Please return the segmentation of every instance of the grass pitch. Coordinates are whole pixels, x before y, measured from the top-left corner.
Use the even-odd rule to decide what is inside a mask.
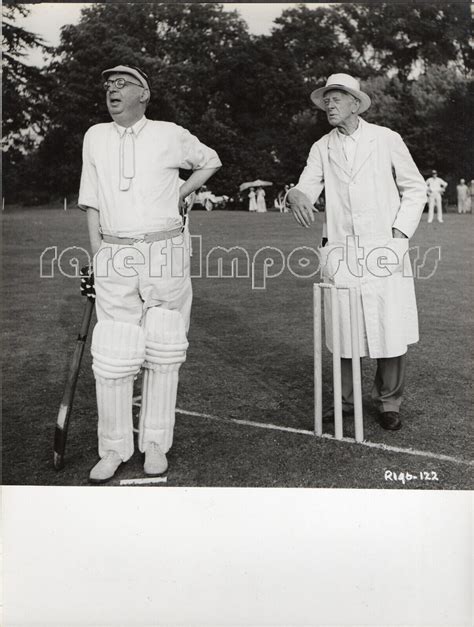
[[[363,377],[365,440],[372,443],[454,457],[460,463],[313,437],[308,435],[239,424],[224,419],[235,419],[308,431],[313,429],[312,277],[295,277],[281,259],[296,269],[297,247],[317,247],[323,217],[318,214],[316,226],[308,231],[299,227],[287,213],[252,214],[237,212],[193,212],[190,224],[194,238],[193,275],[194,298],[187,360],[181,369],[178,407],[200,415],[178,414],[167,482],[161,486],[466,489],[472,488],[469,460],[472,443],[471,416],[472,395],[471,378],[472,297],[471,270],[472,215],[446,214],[444,225],[426,223],[426,214],[412,242],[423,256],[430,247],[440,247],[442,257],[432,278],[416,280],[421,342],[409,349],[405,400],[402,409],[403,430],[393,434],[378,427],[370,396],[375,367],[371,360],[363,359]],[[4,244],[3,249],[3,480],[4,484],[57,485],[87,485],[88,472],[97,459],[95,394],[88,340],[76,393],[67,446],[65,468],[57,473],[51,464],[55,421],[84,303],[79,293],[79,279],[63,276],[54,264],[54,277],[40,278],[40,260],[43,252],[43,274],[51,273],[53,256],[73,246],[89,249],[84,213],[76,210],[40,209],[7,209],[3,215]],[[206,257],[214,247],[240,247],[238,277],[206,277]],[[120,480],[144,477],[139,452],[121,469],[111,485],[120,485]],[[79,267],[88,261],[80,249],[64,253],[60,266],[72,275],[76,256]],[[324,363],[324,406],[331,404],[331,361],[326,353]],[[275,261],[268,271],[279,275],[262,282],[264,257]],[[436,253],[428,253],[422,277],[433,271]],[[386,472],[409,473],[415,479],[386,479]],[[211,253],[208,270],[215,275],[218,269],[215,253]],[[353,425],[345,423],[345,436],[353,436]],[[224,273],[231,270],[224,262]]]

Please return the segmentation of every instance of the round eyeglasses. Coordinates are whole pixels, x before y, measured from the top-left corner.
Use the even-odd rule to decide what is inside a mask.
[[[105,91],[107,91],[111,88],[115,87],[115,88],[120,90],[121,89],[127,84],[134,85],[143,88],[143,86],[137,83],[130,81],[127,80],[123,78],[118,78],[114,80],[108,80],[104,82],[103,87]]]

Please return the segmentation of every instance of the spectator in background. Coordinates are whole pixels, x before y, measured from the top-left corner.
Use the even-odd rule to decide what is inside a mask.
[[[275,205],[279,210],[281,212],[288,212],[289,210],[287,207],[285,200],[289,190],[293,185],[293,183],[290,187],[290,185],[285,185],[283,190],[281,190],[278,194],[277,198],[275,201]]]
[[[197,191],[195,196],[194,207],[197,209],[204,209],[204,207],[202,195],[203,191],[205,191],[206,187],[204,186]]]
[[[468,187],[465,182],[465,179],[461,179],[457,187],[457,207],[458,213],[467,213],[470,208],[470,191]]]
[[[252,187],[249,192],[248,199],[249,197],[249,212],[255,212],[257,211],[257,207],[256,194],[254,188]]]
[[[437,218],[439,223],[443,223],[442,210],[442,196],[448,185],[446,181],[437,176],[437,170],[432,170],[432,176],[426,180],[428,196],[428,223],[432,223],[434,216],[434,207],[437,206]]]
[[[204,185],[199,191],[196,197],[195,203],[200,205],[207,211],[212,211],[217,200],[213,193]]]
[[[258,186],[256,194],[256,198],[257,212],[266,212],[267,210],[266,204],[265,201],[265,192],[263,188]]]
[[[212,211],[214,207],[214,196],[211,191],[208,191],[204,192],[203,197],[204,202],[203,202],[205,210],[208,211]]]

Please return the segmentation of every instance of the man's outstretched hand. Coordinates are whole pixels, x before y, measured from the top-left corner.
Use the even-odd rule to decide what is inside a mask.
[[[317,211],[313,206],[305,194],[299,190],[295,189],[291,189],[288,193],[286,200],[286,202],[291,210],[296,221],[302,226],[308,229],[314,221],[314,212]]]

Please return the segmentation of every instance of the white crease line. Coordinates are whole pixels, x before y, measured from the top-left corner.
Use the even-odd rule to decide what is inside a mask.
[[[124,479],[120,481],[120,485],[136,485],[145,484],[147,485],[161,483],[167,483],[167,476],[164,477],[145,478],[131,479]]]
[[[446,455],[425,451],[407,448],[409,449],[388,445],[383,443],[371,442],[365,440],[362,442],[356,442],[355,439],[345,437],[341,440],[337,440],[333,435],[327,434],[320,436],[315,436],[313,431],[306,430],[264,423],[232,418],[223,418],[207,414],[183,410],[177,408],[175,413],[195,417],[211,419],[217,421],[255,427],[272,430],[308,435],[315,437],[320,437],[338,442],[349,444],[355,444],[386,451],[425,457],[432,458],[437,460],[472,466],[474,462]]]

